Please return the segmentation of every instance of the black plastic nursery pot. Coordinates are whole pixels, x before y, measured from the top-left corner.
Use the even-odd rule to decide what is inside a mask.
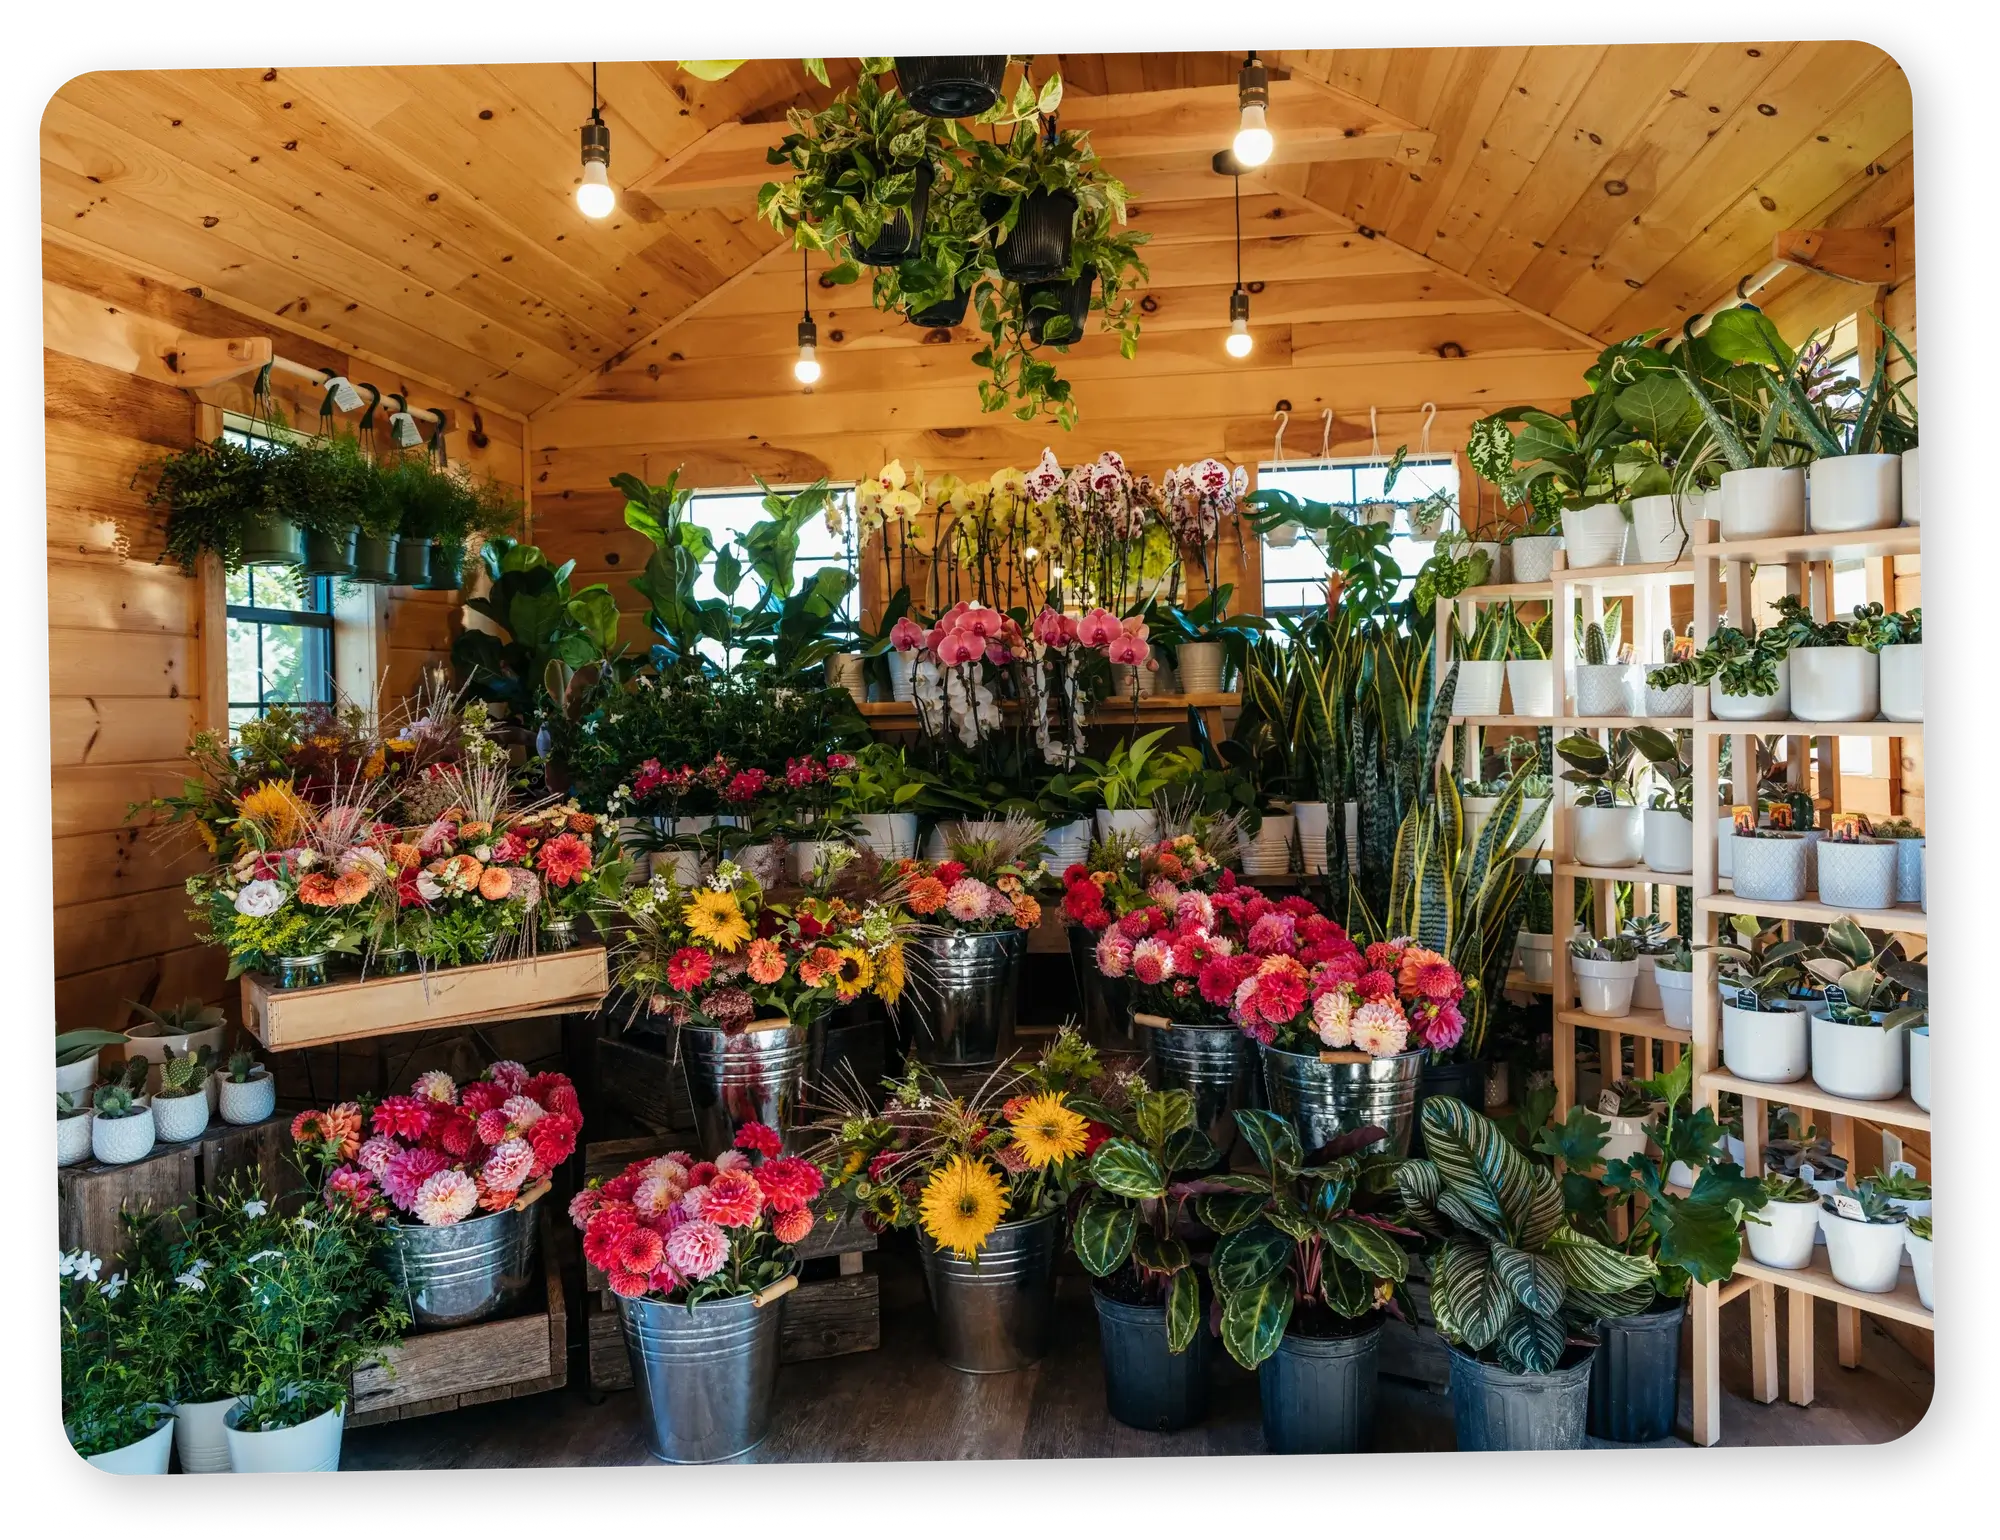
[[[457,590],[462,586],[465,552],[462,545],[431,542],[429,556],[429,578],[421,587],[433,591]]]
[[[1488,1064],[1484,1058],[1465,1062],[1425,1066],[1422,1075],[1411,1146],[1411,1157],[1423,1156],[1422,1114],[1424,1101],[1437,1096],[1455,1098],[1476,1111],[1484,1109]]]
[[[1021,199],[1016,226],[995,248],[996,265],[1003,278],[1019,283],[1045,282],[1059,277],[1069,267],[1073,230],[1078,205],[1075,196],[1066,190],[1035,190]],[[988,199],[983,208],[989,220],[1005,212],[1005,199]]]
[[[1168,1349],[1165,1305],[1130,1304],[1109,1298],[1098,1286],[1091,1290],[1099,1318],[1101,1353],[1108,1411],[1121,1423],[1146,1431],[1171,1431],[1191,1426],[1206,1417],[1211,1337],[1204,1321],[1185,1350],[1176,1355]]]
[[[1275,1454],[1332,1454],[1361,1452],[1371,1440],[1377,1396],[1380,1330],[1379,1315],[1354,1324],[1360,1328],[1341,1335],[1314,1335],[1287,1330],[1276,1352],[1258,1367],[1263,1433],[1268,1450]]]
[[[955,328],[964,324],[969,307],[970,289],[958,289],[951,298],[925,308],[907,312],[910,323],[926,330]]]
[[[895,59],[898,82],[904,95],[918,111],[932,117],[951,118],[975,116],[987,110],[1000,98],[1008,56],[931,57]]]
[[[1101,1050],[1144,1052],[1148,1046],[1140,1029],[1132,1022],[1129,983],[1124,979],[1109,979],[1096,968],[1094,934],[1082,926],[1067,927],[1071,961],[1078,988],[1083,1033],[1087,1041]]]
[[[299,565],[305,560],[305,538],[298,526],[288,519],[274,517],[250,523],[244,533],[241,561],[246,565]]]
[[[1094,271],[1087,271],[1074,280],[1031,284],[1023,287],[1023,301],[1029,312],[1028,330],[1031,340],[1038,345],[1051,340],[1060,345],[1074,344],[1083,337],[1095,275]],[[1048,337],[1049,324],[1058,316],[1067,316],[1069,328],[1053,340]],[[1053,309],[1044,304],[1038,306],[1038,301],[1053,301]]]
[[[357,536],[354,546],[354,565],[353,576],[357,582],[378,585],[391,585],[399,581],[395,569],[395,549],[399,542],[395,537],[374,537],[363,534]]]
[[[1546,1374],[1512,1374],[1448,1344],[1451,1394],[1457,1447],[1460,1451],[1534,1451],[1584,1447],[1595,1348],[1567,1348],[1556,1369]]]
[[[1647,1443],[1672,1436],[1677,1412],[1682,1333],[1687,1301],[1658,1299],[1650,1310],[1638,1315],[1599,1321],[1597,1329],[1602,1342],[1593,1362],[1589,1390],[1588,1432],[1593,1436],[1621,1443]]]
[[[889,1072],[890,1026],[886,1011],[873,996],[865,996],[828,1012],[808,1024],[805,1078],[809,1084],[878,1087]],[[871,1091],[871,1104],[877,1099]]]
[[[865,244],[853,240],[849,242],[851,253],[857,262],[873,266],[890,266],[901,262],[913,252],[921,241],[927,217],[928,201],[935,174],[932,166],[927,163],[918,167],[915,173],[915,186],[911,201],[906,210],[901,210],[885,223],[881,233],[873,243]]]
[[[430,578],[431,544],[428,540],[404,537],[395,541],[394,560],[395,582],[400,585],[418,588],[427,586]]]
[[[308,533],[305,538],[305,557],[302,570],[309,576],[348,577],[354,576],[358,531],[351,530],[339,537]]]

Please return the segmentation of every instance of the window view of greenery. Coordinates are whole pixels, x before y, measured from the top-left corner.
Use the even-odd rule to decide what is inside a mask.
[[[855,553],[851,543],[854,527],[853,486],[838,486],[831,492],[840,510],[839,524],[843,534],[836,538],[822,518],[812,518],[802,531],[795,566],[795,589],[803,588],[815,572],[830,566],[855,571]],[[707,530],[715,544],[738,540],[748,529],[770,517],[762,507],[763,492],[753,490],[745,492],[697,492],[689,505],[689,518]],[[715,562],[711,556],[694,591],[698,598],[718,597],[713,578]],[[742,604],[755,600],[756,581],[745,568],[745,574],[732,599]],[[839,612],[840,620],[851,624],[855,619],[859,585],[851,589]],[[713,655],[720,659],[720,649],[714,649]]]
[[[227,577],[227,642],[230,724],[232,728],[261,714],[269,703],[329,702],[332,698],[332,624],[330,579],[301,577],[284,569],[251,566]]]
[[[1357,504],[1383,498],[1387,461],[1366,460],[1347,463],[1313,462],[1297,466],[1269,464],[1258,467],[1258,488],[1284,490],[1303,500],[1335,504]],[[1303,535],[1289,545],[1273,545],[1267,538],[1263,554],[1263,609],[1265,614],[1296,613],[1324,608],[1329,567],[1324,550]],[[1449,458],[1430,460],[1414,457],[1405,461],[1392,493],[1395,501],[1410,501],[1441,491],[1456,497],[1458,486],[1457,464]],[[1405,576],[1397,597],[1406,597],[1419,567],[1429,557],[1433,543],[1415,539],[1399,514],[1399,527],[1388,548]]]

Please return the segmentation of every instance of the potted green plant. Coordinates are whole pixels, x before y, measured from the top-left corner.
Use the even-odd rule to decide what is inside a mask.
[[[352,439],[298,436],[270,448],[264,491],[267,505],[273,512],[290,518],[304,533],[305,557],[300,569],[306,576],[354,577],[360,512],[353,498],[355,463],[361,459]]]
[[[1834,814],[1832,830],[1817,844],[1814,854],[1819,902],[1848,911],[1885,910],[1898,901],[1900,850],[1898,841],[1876,838],[1865,814]]]
[[[1604,625],[1594,622],[1584,627],[1580,640],[1581,660],[1576,664],[1575,691],[1579,716],[1628,717],[1639,715],[1642,704],[1643,672],[1631,659],[1629,646],[1610,642]]]
[[[1648,870],[1669,873],[1692,872],[1694,830],[1692,808],[1693,784],[1691,729],[1668,733],[1648,724],[1629,729],[1629,741],[1650,769],[1653,779],[1642,817],[1641,859]]]
[[[355,549],[355,581],[376,585],[391,585],[405,580],[399,572],[404,511],[396,497],[397,482],[390,470],[365,452],[353,435],[338,434],[328,442],[342,496],[353,505],[358,528]]]
[[[1785,940],[1778,929],[1759,932],[1753,917],[1736,914],[1729,922],[1737,943],[1715,946],[1722,994],[1722,1058],[1727,1071],[1744,1079],[1768,1083],[1788,1083],[1804,1078],[1810,1070],[1810,1017],[1792,992],[1808,978],[1804,963],[1812,948],[1804,940]]]
[[[178,1056],[170,1048],[159,1070],[159,1084],[152,1097],[152,1109],[158,1138],[169,1143],[178,1143],[199,1137],[207,1128],[210,1112],[207,1093],[213,1050],[205,1047]]]
[[[1674,353],[1673,368],[1701,414],[1702,425],[1680,461],[1679,477],[1684,486],[1716,472],[1720,499],[1716,512],[1723,541],[1803,534],[1806,518],[1806,465],[1816,452],[1803,426],[1812,416],[1794,354],[1768,319],[1753,306],[1744,305],[1715,313],[1705,333]]]
[[[256,1124],[271,1116],[275,1108],[275,1078],[249,1051],[239,1051],[231,1056],[219,1081],[219,1109],[225,1122],[232,1125]]]
[[[1635,798],[1636,753],[1629,729],[1613,730],[1608,747],[1587,733],[1573,733],[1554,744],[1555,753],[1567,766],[1559,778],[1578,788],[1570,814],[1575,859],[1585,866],[1606,867],[1637,866],[1643,855],[1643,817]]]
[[[1883,1100],[1899,1096],[1905,1088],[1908,1028],[1905,1018],[1891,1019],[1905,992],[1887,972],[1892,960],[1901,960],[1901,944],[1890,938],[1878,949],[1852,917],[1844,917],[1826,927],[1819,945],[1803,957],[1809,976],[1821,986],[1823,998],[1810,1004],[1811,1071],[1814,1081],[1826,1092],[1859,1100]]]
[[[1793,715],[1804,721],[1872,721],[1880,707],[1880,650],[1884,637],[1882,605],[1856,605],[1851,619],[1836,619],[1823,623],[1815,620],[1800,598],[1788,595],[1773,601],[1780,620],[1771,630],[1782,633],[1789,667]]]
[[[918,109],[935,117],[950,119],[981,116],[1000,102],[1009,56],[898,57],[893,61],[899,85]]]
[[[1808,408],[1801,417],[1816,456],[1808,472],[1808,522],[1814,533],[1890,528],[1902,523],[1903,455],[1917,443],[1917,415],[1913,392],[1917,376],[1916,357],[1872,311],[1867,316],[1879,333],[1871,376],[1851,404],[1840,399],[1846,392],[1828,388],[1837,379],[1828,338],[1814,336],[1797,356],[1797,373]]]
[[[251,563],[297,565],[304,559],[304,536],[289,516],[269,510],[264,493],[272,459],[266,450],[221,436],[211,442],[195,444],[150,463],[145,469],[158,474],[146,497],[149,505],[168,509],[164,553],[176,561],[184,573],[193,573],[203,552],[214,553],[229,571]]]
[[[1908,611],[1887,614],[1882,617],[1879,649],[1881,715],[1889,721],[1923,721],[1924,680],[1921,606]]]
[[[1829,1267],[1837,1283],[1865,1293],[1890,1293],[1897,1285],[1908,1232],[1906,1216],[1873,1181],[1864,1180],[1854,1187],[1835,1187],[1821,1196],[1819,1223],[1826,1244]]]
[[[62,1167],[78,1163],[91,1153],[93,1107],[87,1097],[80,1101],[70,1092],[58,1091],[56,1095],[57,1109],[57,1166]]]
[[[140,1019],[128,1029],[128,1055],[162,1065],[169,1056],[206,1052],[210,1063],[220,1054],[227,1030],[224,1008],[191,997],[174,1006],[157,1009],[132,1001],[126,1002]],[[218,1100],[212,1088],[204,1094],[211,1112]],[[157,1071],[150,1084],[158,1085]]]
[[[64,1429],[72,1448],[93,1466],[119,1474],[167,1474],[175,1420],[154,1322],[163,1298],[162,1279],[148,1271],[133,1275],[107,1271],[104,1259],[80,1249],[59,1255],[61,1405]]]
[[[1810,1264],[1819,1231],[1820,1193],[1797,1176],[1774,1171],[1766,1173],[1761,1180],[1765,1202],[1756,1212],[1746,1216],[1746,1237],[1752,1259],[1763,1265],[1796,1271]]]
[[[1552,619],[1546,614],[1532,622],[1523,620],[1515,604],[1510,600],[1507,610],[1510,626],[1506,647],[1505,671],[1512,716],[1554,717],[1556,708],[1556,666],[1549,656]]]
[[[1520,962],[1527,983],[1548,985],[1553,982],[1554,917],[1551,879],[1547,873],[1534,869],[1524,880],[1524,908],[1519,943]]]
[[[1459,626],[1455,610],[1451,619],[1457,680],[1453,701],[1454,716],[1477,718],[1497,716],[1500,712],[1508,646],[1513,637],[1515,623],[1509,606],[1497,605],[1484,607],[1468,636]]]
[[[125,1046],[128,1037],[122,1032],[83,1029],[59,1033],[55,1041],[56,1073],[56,1091],[88,1099],[87,1094],[96,1081],[100,1053],[103,1048]]]
[[[129,1059],[117,1079],[96,1089],[93,1100],[92,1155],[103,1164],[128,1164],[146,1157],[154,1147],[156,1133],[153,1110],[143,1091],[149,1066],[144,1059]]]
[[[1933,1217],[1927,1214],[1909,1218],[1906,1223],[1906,1247],[1911,1261],[1915,1284],[1920,1302],[1926,1310],[1934,1309],[1932,1300],[1933,1278]]]
[[[1102,804],[1095,817],[1100,838],[1115,832],[1133,834],[1148,843],[1157,837],[1158,816],[1152,805],[1156,796],[1172,784],[1173,761],[1166,755],[1155,752],[1169,730],[1161,729],[1115,746],[1102,760],[1084,758],[1081,763],[1087,774],[1078,784],[1078,791]]]
[[[1907,1028],[1909,1035],[1908,1089],[1912,1101],[1925,1110],[1930,1110],[1930,1035],[1928,1023],[1928,969],[1926,963],[1904,961],[1889,964],[1889,976],[1905,990],[1905,1002],[1885,1017],[1885,1024]]]
[[[831,771],[836,814],[857,824],[856,842],[870,849],[887,862],[916,856],[918,816],[912,807],[935,782],[935,777],[909,763],[906,750],[878,740],[864,745],[851,756],[848,768]]]
[[[1633,938],[1620,934],[1602,937],[1578,936],[1569,942],[1570,968],[1575,981],[1580,1008],[1593,1016],[1622,1017],[1630,1015],[1634,987],[1641,960]]]
[[[1803,899],[1810,885],[1813,850],[1806,833],[1786,827],[1737,827],[1731,833],[1732,888],[1737,897],[1746,901],[1796,902]]]

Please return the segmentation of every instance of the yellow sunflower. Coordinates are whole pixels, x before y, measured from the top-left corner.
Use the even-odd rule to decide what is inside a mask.
[[[838,947],[839,963],[833,980],[837,998],[843,1002],[855,1000],[875,979],[876,965],[866,952],[851,946]]]
[[[244,795],[238,802],[238,812],[241,818],[259,824],[265,831],[273,848],[290,848],[298,843],[310,818],[310,811],[299,797],[290,781],[266,780]]]
[[[926,1184],[920,1201],[920,1217],[924,1230],[938,1247],[952,1251],[966,1260],[974,1257],[1001,1219],[1007,1202],[1000,1175],[987,1163],[960,1153],[935,1170]]]
[[[683,921],[691,935],[719,951],[732,952],[749,940],[751,932],[733,893],[701,889],[695,892],[683,913]]]
[[[1082,1154],[1087,1142],[1087,1120],[1065,1104],[1059,1093],[1048,1092],[1034,1097],[1021,1106],[1009,1123],[1015,1146],[1031,1167],[1037,1169]]]
[[[904,949],[901,942],[893,942],[885,948],[877,961],[874,984],[876,994],[885,1004],[894,1005],[899,998],[906,984],[906,971]]]

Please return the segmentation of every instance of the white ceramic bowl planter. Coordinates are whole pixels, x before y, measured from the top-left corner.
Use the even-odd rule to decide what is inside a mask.
[[[1908,1091],[1913,1102],[1927,1112],[1931,1110],[1930,1079],[1930,1034],[1927,1026],[1910,1029],[1908,1042],[1909,1060]]]
[[[1889,1293],[1897,1286],[1908,1235],[1907,1224],[1902,1218],[1890,1223],[1874,1223],[1846,1218],[1821,1205],[1820,1228],[1825,1237],[1829,1265],[1838,1284],[1866,1293]]]
[[[1582,509],[1565,510],[1562,516],[1563,545],[1573,568],[1592,568],[1623,564],[1628,524],[1623,510],[1615,503],[1605,503]]]
[[[1570,810],[1575,858],[1580,865],[1602,867],[1638,866],[1642,857],[1644,835],[1641,809],[1635,806],[1600,807],[1580,804]]]
[[[1877,1022],[1845,1023],[1821,1014],[1824,1006],[1816,1008],[1811,1018],[1811,1074],[1818,1087],[1831,1094],[1859,1100],[1881,1101],[1900,1096],[1906,1083],[1907,1028],[1886,1029]]]
[[[1920,1302],[1927,1310],[1935,1309],[1932,1302],[1933,1274],[1933,1239],[1909,1233],[1906,1226],[1905,1244],[1911,1263],[1916,1288]]]
[[[209,1113],[207,1097],[200,1090],[183,1096],[155,1095],[152,1101],[152,1113],[158,1140],[170,1143],[181,1143],[199,1137],[208,1127]]]
[[[1895,527],[1902,522],[1901,496],[1902,464],[1899,454],[1856,454],[1814,460],[1809,471],[1808,515],[1811,531],[1818,533],[1857,531]]]
[[[1293,804],[1293,817],[1296,837],[1300,846],[1304,873],[1319,874],[1325,871],[1329,812],[1328,803],[1315,801],[1300,801]]]
[[[140,1106],[127,1116],[116,1118],[97,1116],[92,1117],[92,1152],[95,1159],[104,1164],[127,1164],[144,1158],[154,1147],[156,1134],[153,1109],[149,1106]]]
[[[55,1072],[57,1093],[69,1093],[79,1106],[87,1100],[96,1080],[100,1052],[95,1051],[67,1065],[58,1065]]]
[[[1777,690],[1769,695],[1741,695],[1728,693],[1719,677],[1710,682],[1710,712],[1717,719],[1758,721],[1788,717],[1791,713],[1790,658],[1784,658],[1776,662]]]
[[[1663,1019],[1667,1026],[1690,1031],[1692,1024],[1692,997],[1694,976],[1692,970],[1673,970],[1655,961],[1652,970]]]
[[[1457,677],[1451,713],[1456,716],[1487,717],[1499,715],[1506,664],[1502,661],[1459,660],[1456,665]]]
[[[1650,870],[1667,873],[1687,873],[1693,870],[1693,820],[1678,809],[1671,808],[1648,808],[1643,811],[1643,832],[1642,855],[1644,865]]]
[[[57,1120],[57,1163],[59,1167],[73,1165],[88,1157],[92,1151],[92,1126],[95,1113],[87,1106],[75,1110],[66,1115],[59,1114]]]
[[[1678,562],[1688,547],[1688,539],[1676,515],[1675,499],[1670,493],[1633,499],[1631,503],[1631,525],[1633,536],[1630,559],[1635,564],[1666,564]]]
[[[1553,661],[1540,659],[1506,661],[1505,672],[1511,703],[1511,714],[1518,717],[1550,717],[1554,716],[1555,676]]]
[[[1522,585],[1548,582],[1552,572],[1555,553],[1564,547],[1563,537],[1559,535],[1526,535],[1517,537],[1508,545],[1513,581]]]
[[[1044,838],[1048,853],[1046,860],[1051,869],[1058,875],[1069,866],[1086,860],[1093,833],[1093,820],[1089,816],[1049,829]],[[892,819],[911,818],[910,848],[914,848],[914,815],[875,815],[881,818]],[[881,846],[876,846],[877,851],[889,859]],[[892,847],[895,842],[895,835],[888,841]]]
[[[1918,497],[1919,476],[1918,463],[1919,448],[1913,447],[1901,455],[1901,500],[1903,523],[1910,526],[1920,526],[1920,507]]]
[[[1576,985],[1580,1008],[1589,1014],[1607,1017],[1625,1017],[1631,1013],[1635,982],[1642,960],[1609,961],[1587,958],[1571,957],[1570,970]]]
[[[1548,984],[1553,981],[1553,936],[1549,934],[1523,933],[1518,937],[1522,968],[1526,980],[1531,983]]]
[[[1176,664],[1182,689],[1187,693],[1214,693],[1222,690],[1223,648],[1219,641],[1184,642],[1178,646]]]
[[[1823,838],[1815,849],[1819,902],[1844,909],[1875,910],[1890,908],[1898,899],[1899,842],[1878,840],[1847,841]]]
[[[1849,722],[1875,719],[1880,706],[1880,665],[1878,656],[1862,647],[1796,647],[1788,656],[1793,712],[1801,721]]]
[[[1735,1076],[1764,1083],[1791,1083],[1804,1079],[1811,1068],[1810,1041],[1810,1017],[1802,1007],[1786,1007],[1768,1011],[1749,1010],[1725,1000],[1722,1006],[1723,1041],[1722,1054],[1726,1069]]]
[[[1802,834],[1765,831],[1754,837],[1732,836],[1733,890],[1738,899],[1791,902],[1803,899],[1809,885],[1809,844]]]
[[[1295,837],[1296,823],[1294,815],[1266,814],[1251,841],[1242,848],[1242,866],[1246,875],[1261,876],[1283,875],[1288,872],[1290,847]]]
[[[243,1402],[224,1414],[224,1428],[231,1468],[236,1473],[260,1473],[332,1471],[338,1468],[346,1408],[344,1404],[296,1426],[264,1432],[244,1432],[236,1424]]]
[[[1490,585],[1509,582],[1508,545],[1497,541],[1477,541],[1471,543],[1470,550],[1484,552],[1488,556],[1489,566],[1485,582]]]
[[[1118,810],[1099,809],[1095,815],[1099,838],[1103,838],[1113,833],[1129,834],[1148,844],[1157,842],[1157,818],[1155,813],[1149,808]]]
[[[1650,717],[1692,717],[1694,684],[1684,681],[1664,688],[1657,687],[1648,682],[1644,687],[1644,714]]]
[[[1575,688],[1578,715],[1594,717],[1626,717],[1639,715],[1644,701],[1644,665],[1614,663],[1598,664],[1580,663],[1575,668]]]
[[[1820,1224],[1821,1208],[1817,1199],[1811,1201],[1792,1202],[1772,1201],[1746,1217],[1745,1234],[1752,1259],[1762,1265],[1789,1270],[1804,1269],[1812,1260]]]
[[[1726,472],[1721,477],[1720,537],[1726,541],[1801,534],[1805,531],[1806,508],[1805,503],[1806,473],[1802,467],[1752,469]]]
[[[1923,644],[1919,642],[1884,646],[1879,653],[1879,708],[1882,716],[1889,721],[1922,722],[1923,718],[1924,677]]]

